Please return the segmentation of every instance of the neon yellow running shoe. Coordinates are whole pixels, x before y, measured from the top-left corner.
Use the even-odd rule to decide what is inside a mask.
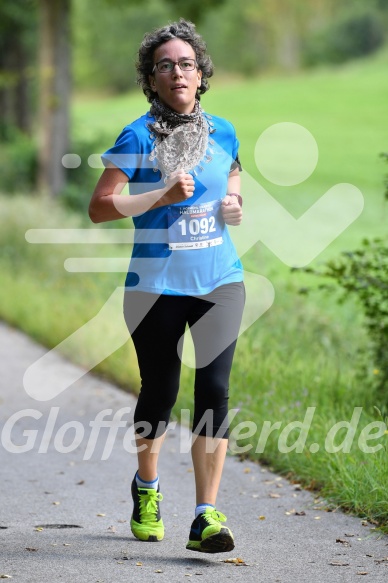
[[[192,523],[188,542],[185,549],[195,551],[208,553],[227,552],[233,550],[234,546],[234,541],[232,533],[229,528],[223,526],[221,523],[227,521],[226,516],[219,512],[215,508],[207,507],[205,512],[199,515]]]
[[[160,513],[159,504],[163,497],[159,490],[143,488],[138,488],[135,478],[132,483],[132,496],[134,504],[133,513],[131,519],[131,530],[135,537],[143,541],[155,542],[163,540],[164,535],[164,527]]]

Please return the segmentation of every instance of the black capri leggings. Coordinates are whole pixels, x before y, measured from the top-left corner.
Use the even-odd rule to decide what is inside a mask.
[[[228,438],[228,393],[230,372],[245,301],[245,291],[243,282],[221,285],[208,294],[199,296],[180,296],[151,294],[146,292],[126,291],[124,299],[124,316],[136,350],[141,379],[141,388],[134,416],[134,420],[137,434],[149,439],[161,436],[165,432],[178,394],[184,333],[188,324],[195,349],[195,375],[193,433]]]

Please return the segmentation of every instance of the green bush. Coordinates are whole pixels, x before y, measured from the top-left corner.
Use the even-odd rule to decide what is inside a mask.
[[[1,191],[8,194],[36,191],[38,168],[38,148],[36,143],[29,137],[12,127],[6,142],[0,143],[0,163]],[[108,139],[100,135],[90,139],[77,139],[72,141],[69,151],[79,155],[81,159],[81,165],[77,168],[66,170],[66,184],[59,197],[59,201],[66,207],[80,212],[86,216],[91,194],[97,181],[99,173],[95,168],[91,168],[88,163],[89,155],[101,152],[101,143],[109,143]]]
[[[384,43],[385,37],[384,25],[382,24],[380,15],[377,12],[372,11],[362,13],[343,16],[324,29],[319,31],[306,42],[304,54],[305,64],[312,66],[321,63],[340,63],[369,54],[375,51]]]
[[[377,391],[377,398],[388,415],[388,270],[388,238],[378,238],[370,239],[364,238],[359,249],[343,252],[340,257],[327,262],[321,270],[310,268],[304,268],[305,272],[310,273],[334,280],[341,290],[338,302],[342,303],[351,296],[356,298],[361,307],[364,317],[364,323],[370,342],[369,346],[361,352],[361,357],[358,361],[359,369],[365,379],[372,376],[367,374],[367,369],[373,368],[374,385]],[[318,288],[333,291],[333,286],[326,282],[319,285]],[[385,197],[388,201],[388,176],[384,180],[385,188]],[[388,163],[388,154],[381,155]]]
[[[361,374],[372,365],[379,401],[388,410],[388,399],[387,395],[388,381],[388,240],[377,238],[372,240],[364,239],[359,249],[351,252],[343,252],[339,258],[327,262],[323,270],[305,270],[332,279],[343,289],[338,301],[343,302],[350,296],[356,296],[365,316],[365,325],[370,341],[370,347],[359,362]],[[328,284],[324,283],[319,286],[320,289],[334,289]]]
[[[13,193],[33,189],[37,179],[38,159],[38,152],[36,143],[31,138],[15,129],[9,128],[8,138],[6,142],[0,143],[0,165],[1,187],[2,191],[8,193]]]
[[[90,199],[100,173],[101,172],[89,166],[88,159],[90,155],[100,153],[101,149],[101,144],[109,142],[108,138],[99,135],[91,139],[76,139],[72,141],[70,151],[81,158],[81,165],[77,168],[71,168],[66,171],[66,184],[60,195],[60,200],[64,206],[74,211],[78,211],[86,217]]]

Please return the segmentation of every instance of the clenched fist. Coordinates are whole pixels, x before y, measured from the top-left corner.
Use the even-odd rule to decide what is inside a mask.
[[[167,205],[184,201],[193,196],[194,188],[194,181],[193,177],[182,170],[179,170],[171,175],[168,180],[166,186],[165,193],[162,198],[163,204]]]
[[[221,206],[222,216],[226,224],[234,226],[240,225],[242,220],[242,209],[240,205],[236,196],[232,196],[226,195],[223,200]]]

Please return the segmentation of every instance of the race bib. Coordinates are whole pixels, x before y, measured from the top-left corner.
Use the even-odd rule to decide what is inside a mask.
[[[206,248],[222,244],[223,242],[222,234],[224,226],[224,222],[221,215],[221,199],[209,202],[195,205],[170,207],[168,214],[169,236],[169,250],[186,250]]]

